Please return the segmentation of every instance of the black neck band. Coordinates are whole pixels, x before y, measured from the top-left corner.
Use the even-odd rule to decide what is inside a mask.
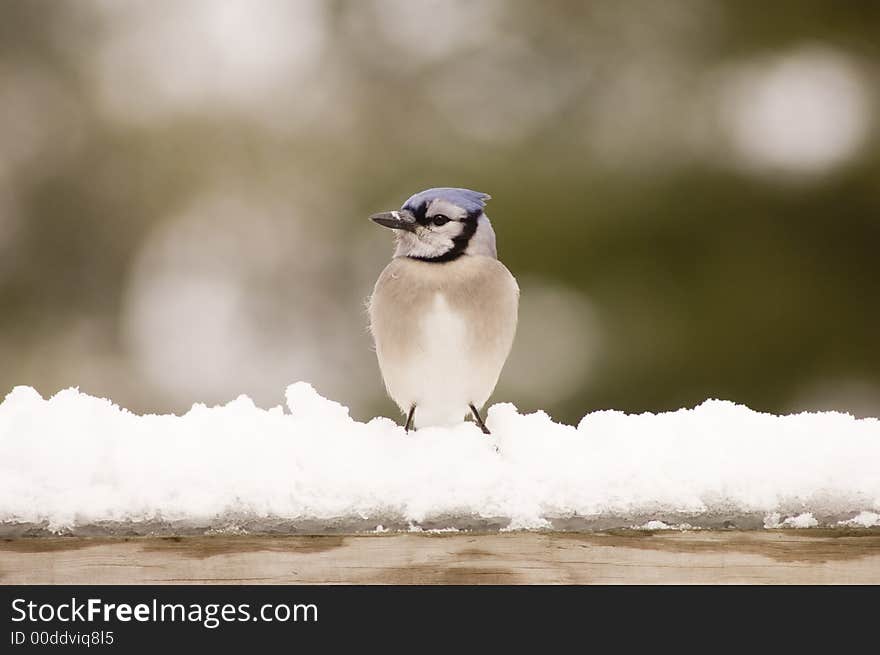
[[[467,215],[462,221],[463,228],[460,234],[452,239],[453,243],[453,247],[448,251],[441,255],[433,257],[429,257],[409,256],[410,258],[431,263],[443,263],[456,260],[464,254],[470,241],[477,229],[479,216],[483,212],[475,212]]]

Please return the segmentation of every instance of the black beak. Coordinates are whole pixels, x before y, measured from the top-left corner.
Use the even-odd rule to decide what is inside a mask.
[[[370,216],[370,220],[384,227],[396,230],[404,230],[414,232],[417,224],[414,217],[409,211],[403,210],[393,211],[380,213]]]

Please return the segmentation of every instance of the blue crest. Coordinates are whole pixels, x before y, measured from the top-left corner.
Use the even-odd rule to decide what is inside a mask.
[[[401,208],[416,212],[420,208],[437,199],[442,199],[464,209],[469,214],[479,214],[485,206],[486,202],[492,197],[487,194],[462,188],[431,188],[418,193],[410,197]]]

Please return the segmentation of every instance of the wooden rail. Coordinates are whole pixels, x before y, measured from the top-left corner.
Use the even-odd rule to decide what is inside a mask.
[[[295,536],[218,536],[106,538],[55,537],[49,538],[9,538],[0,540],[0,584],[173,584],[177,583],[288,584],[329,583],[356,584],[522,584],[663,583],[880,584],[880,530],[805,530],[713,531],[626,531],[607,533],[526,532],[483,534],[468,533]]]

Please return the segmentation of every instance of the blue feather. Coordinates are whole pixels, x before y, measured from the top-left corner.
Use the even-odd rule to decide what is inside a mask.
[[[404,204],[402,208],[415,212],[419,207],[424,206],[437,199],[442,199],[464,209],[468,214],[481,212],[490,198],[488,194],[461,188],[432,188],[420,192],[410,197]]]

